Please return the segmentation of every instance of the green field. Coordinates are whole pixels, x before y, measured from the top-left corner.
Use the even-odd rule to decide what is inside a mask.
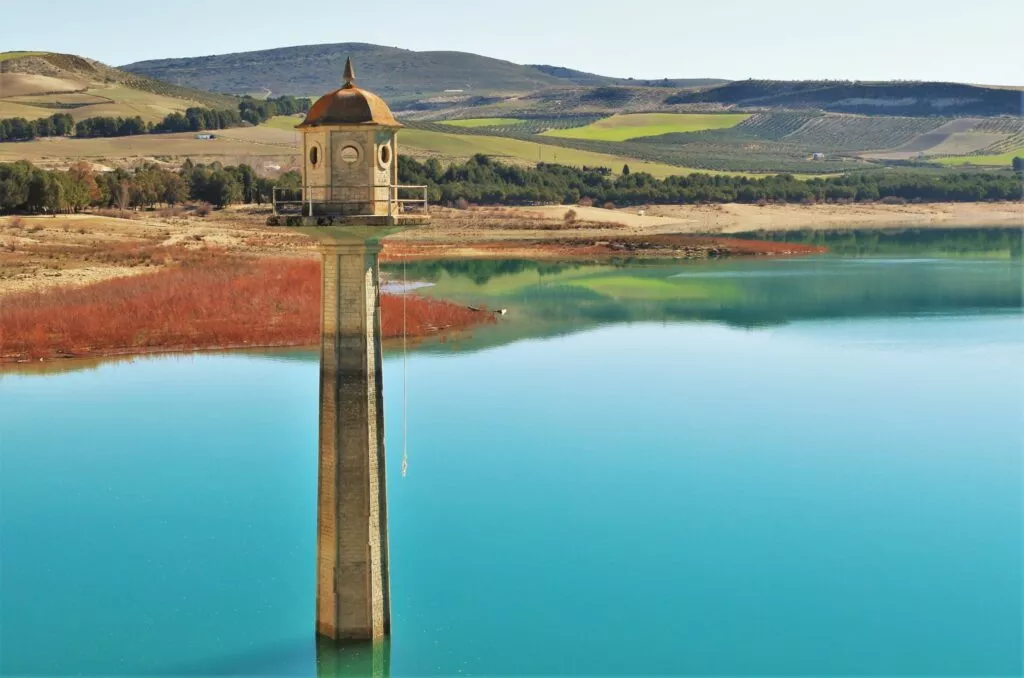
[[[549,130],[543,135],[565,138],[602,141],[623,141],[634,138],[657,136],[668,134],[731,128],[748,119],[751,115],[743,114],[674,114],[652,113],[615,115],[598,121],[584,127]]]
[[[302,123],[304,119],[304,116],[277,116],[270,119],[261,124],[264,126],[290,131],[294,131],[296,126]]]
[[[452,159],[468,158],[477,153],[482,153],[497,159],[510,159],[529,163],[546,162],[577,166],[601,166],[609,168],[618,174],[626,163],[633,172],[647,172],[659,178],[693,173],[693,169],[660,163],[646,162],[631,158],[602,153],[572,149],[516,139],[483,135],[449,134],[417,129],[404,129],[398,134],[399,148],[406,147],[434,153]]]
[[[469,119],[442,121],[444,124],[456,127],[470,128],[491,127],[497,126],[521,124],[523,121],[516,118],[476,118],[474,119]]]
[[[18,58],[46,55],[48,52],[35,52],[27,51],[23,52],[15,51],[13,52],[4,52],[0,53],[0,62]]]
[[[1024,147],[1006,153],[995,155],[977,155],[944,157],[933,159],[937,163],[949,166],[966,165],[997,166],[1011,166],[1013,158],[1018,157],[1024,158]]]

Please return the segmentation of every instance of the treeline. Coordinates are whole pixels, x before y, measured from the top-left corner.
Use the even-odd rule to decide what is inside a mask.
[[[140,116],[136,116],[128,118],[103,116],[84,119],[75,124],[74,136],[83,138],[131,136],[150,133],[153,129],[153,125],[144,121]]]
[[[36,138],[47,137],[74,136],[80,138],[117,137],[159,133],[217,130],[245,125],[239,112],[231,110],[215,110],[193,106],[182,113],[171,113],[158,123],[144,121],[140,116],[128,117],[101,116],[86,118],[75,123],[69,114],[57,114],[48,118],[31,121],[22,118],[0,119],[0,141],[29,141]]]
[[[867,172],[834,177],[800,180],[784,174],[759,178],[698,174],[657,179],[647,173],[624,173],[614,178],[607,168],[577,168],[543,163],[531,168],[505,165],[478,154],[465,163],[443,166],[434,158],[422,163],[406,156],[399,156],[399,180],[405,184],[427,185],[430,202],[456,204],[465,202],[490,205],[551,203],[607,205],[792,202],[964,202],[1021,200],[1021,178],[1011,173],[957,173]],[[133,171],[94,172],[88,163],[80,163],[67,170],[43,170],[26,161],[0,165],[0,212],[50,213],[79,211],[88,207],[147,208],[161,204],[174,205],[189,201],[202,201],[220,207],[235,203],[270,203],[274,187],[300,189],[301,176],[291,171],[275,179],[259,177],[249,165],[196,164],[187,159],[178,172],[148,164]]]
[[[399,159],[399,175],[402,183],[429,186],[428,195],[432,202],[455,203],[462,201],[479,204],[593,203],[614,205],[783,202],[792,203],[832,202],[966,202],[1018,200],[1022,197],[1021,180],[1013,174],[992,172],[944,173],[877,171],[802,180],[788,174],[759,177],[712,175],[699,173],[658,179],[647,173],[630,173],[627,165],[621,175],[614,178],[608,168],[576,167],[542,163],[533,168],[507,165],[477,154],[467,162],[444,167],[435,158],[422,162],[402,155]]]
[[[232,110],[218,110],[196,107],[191,107],[186,110],[184,114],[175,112],[168,115],[159,123],[152,127],[151,132],[156,133],[161,133],[216,130],[238,127],[244,124],[239,112]]]
[[[0,213],[54,213],[77,212],[90,207],[128,209],[180,204],[190,201],[201,201],[219,207],[234,203],[262,203],[271,201],[274,186],[297,188],[302,180],[297,172],[289,172],[274,180],[258,176],[250,165],[231,166],[195,164],[187,160],[179,171],[170,171],[154,165],[146,165],[133,171],[119,169],[108,172],[95,172],[88,163],[78,163],[65,171],[41,169],[26,161],[0,165]]]
[[[242,119],[252,124],[259,124],[270,118],[281,115],[291,115],[308,112],[311,101],[307,98],[299,98],[286,95],[262,100],[247,96],[243,97],[239,104],[239,112]]]
[[[95,117],[82,120],[75,125],[75,136],[83,138],[131,136],[143,134],[217,130],[241,126],[244,124],[238,112],[231,110],[216,110],[198,107],[190,107],[183,113],[176,112],[169,114],[159,123],[146,122],[139,116],[128,118],[116,117]]]
[[[58,114],[42,119],[31,121],[21,118],[0,119],[0,141],[28,141],[36,138],[73,135],[80,138],[115,137],[155,133],[192,132],[226,129],[251,124],[259,124],[276,115],[291,115],[307,111],[310,104],[308,99],[287,96],[263,100],[243,96],[237,110],[190,107],[183,113],[175,112],[167,115],[159,123],[146,122],[140,116],[128,117],[96,116],[75,122],[69,114]]]
[[[24,118],[16,118],[0,119],[0,142],[9,141],[19,141],[30,140],[38,137],[59,136],[67,136],[73,132],[75,124],[71,114],[58,113],[49,117],[30,121]]]

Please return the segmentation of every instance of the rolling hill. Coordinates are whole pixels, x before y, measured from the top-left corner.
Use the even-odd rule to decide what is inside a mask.
[[[44,118],[60,112],[69,113],[76,120],[98,116],[127,117],[141,116],[145,121],[158,121],[171,112],[182,111],[191,106],[205,106],[213,108],[237,108],[237,101],[232,97],[170,84],[107,66],[99,62],[73,55],[37,52],[0,52],[0,118],[22,117],[28,119]]]
[[[138,116],[155,121],[193,105],[235,109],[237,98],[204,90],[239,93],[316,95],[337,86],[346,56],[354,57],[359,84],[384,96],[407,127],[402,140],[412,155],[460,160],[479,152],[525,164],[539,161],[600,165],[619,172],[624,164],[660,176],[691,171],[822,174],[853,172],[889,163],[923,165],[942,172],[942,164],[1001,168],[1024,148],[1020,89],[928,82],[641,80],[612,78],[552,65],[523,65],[461,52],[420,52],[360,43],[340,43],[201,57],[141,62],[117,69],[77,56],[36,52],[0,53],[0,117],[44,118],[56,112],[68,112],[76,119],[95,116]],[[187,136],[143,140],[127,139],[86,144],[84,140],[51,140],[4,149],[7,157],[36,157],[54,162],[73,157],[273,157],[279,166],[292,165],[295,154],[295,119],[286,118],[258,128],[225,133],[213,143],[200,144]]]
[[[338,85],[346,56],[352,56],[360,85],[383,96],[395,109],[425,120],[465,117],[496,117],[582,113],[688,112],[820,111],[852,114],[894,116],[1021,116],[1023,92],[1013,88],[938,82],[815,81],[687,79],[640,80],[609,77],[554,65],[523,65],[470,53],[449,51],[416,51],[364,43],[341,43],[299,46],[240,53],[136,62],[122,67],[129,72],[191,88],[235,94],[318,96]]]
[[[449,51],[416,51],[362,43],[339,43],[301,46],[210,56],[143,61],[122,66],[124,70],[169,82],[212,91],[240,94],[270,91],[275,95],[316,96],[338,86],[346,57],[352,56],[360,85],[394,102],[444,94],[449,89],[470,95],[523,93],[551,87],[582,85],[589,86],[622,84],[667,86],[679,88],[727,82],[710,79],[693,80],[637,81],[607,77],[554,66],[523,65],[469,53]]]
[[[939,82],[902,82],[798,81],[745,80],[699,91],[681,92],[665,101],[670,105],[704,104],[713,103],[732,107],[770,109],[815,109],[845,113],[915,116],[1009,115],[1018,116],[1022,115],[1022,92],[1014,89]]]

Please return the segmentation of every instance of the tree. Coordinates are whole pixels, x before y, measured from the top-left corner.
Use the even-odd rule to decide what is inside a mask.
[[[143,207],[151,207],[161,198],[163,186],[160,171],[154,168],[147,168],[136,173],[130,183],[130,197],[132,205]]]
[[[165,172],[162,178],[162,188],[160,196],[161,200],[171,206],[184,202],[189,198],[189,185],[181,175],[167,172]]]
[[[257,177],[254,187],[254,201],[261,206],[264,202],[273,202],[273,190],[276,185],[273,179],[262,177]]]
[[[236,168],[234,173],[241,186],[242,201],[248,203],[255,202],[254,188],[256,179],[255,173],[249,165],[242,164]]]
[[[277,187],[288,189],[297,189],[301,188],[302,184],[301,174],[297,171],[291,170],[280,175],[276,183]]]
[[[86,162],[79,162],[69,168],[68,173],[75,181],[79,182],[85,187],[88,198],[88,204],[93,204],[98,203],[103,199],[103,194],[97,180],[95,172],[90,164]]]
[[[9,164],[0,164],[0,212],[11,212],[24,209],[29,197],[29,184],[32,174],[33,166],[25,160]]]
[[[206,181],[203,193],[200,198],[220,208],[230,204],[239,202],[242,197],[241,185],[233,176],[223,169],[219,169],[212,172]]]
[[[1014,157],[1012,160],[1012,166],[1014,171],[1018,173],[1024,173],[1024,157]]]
[[[31,171],[31,176],[28,183],[28,197],[24,208],[31,212],[44,212],[55,213],[63,208],[63,187],[53,173],[33,167]]]
[[[65,172],[59,174],[58,178],[62,185],[62,189],[64,204],[64,208],[74,211],[76,213],[89,205],[92,199],[90,192],[90,187],[82,174],[77,172],[76,173],[73,168]],[[95,187],[94,181],[92,186]]]
[[[630,168],[629,168],[628,164],[625,164],[622,169],[622,175],[625,176],[629,176],[631,172]]]

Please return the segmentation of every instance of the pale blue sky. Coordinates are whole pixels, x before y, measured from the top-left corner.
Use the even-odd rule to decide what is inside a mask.
[[[1024,84],[1021,47],[1024,2],[1013,0],[845,0],[479,0],[184,0],[129,2],[122,0],[49,0],[41,11],[38,3],[0,0],[0,50],[46,50],[80,54],[115,65],[146,59],[224,53],[295,45],[336,42],[366,42],[419,50],[452,50],[472,52],[521,63],[555,64],[613,76],[645,78],[666,77],[900,79],[931,79],[996,84]]]

